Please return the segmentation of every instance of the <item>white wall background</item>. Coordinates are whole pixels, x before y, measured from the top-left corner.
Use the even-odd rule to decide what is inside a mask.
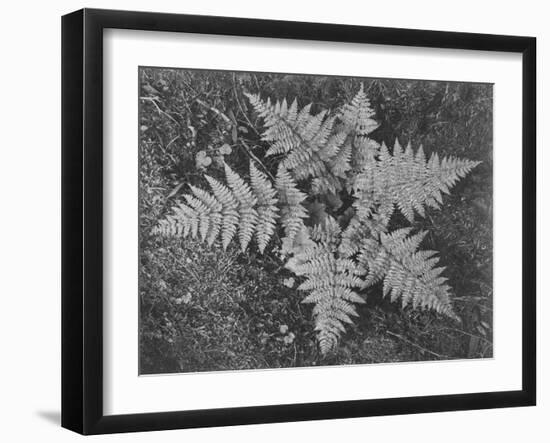
[[[543,122],[550,120],[550,96],[541,81],[550,75],[550,30],[544,1],[525,0],[523,2],[463,0],[459,2],[393,0],[390,2],[277,0],[273,2],[251,0],[202,0],[197,2],[90,0],[88,2],[53,0],[49,2],[5,2],[2,8],[0,85],[0,297],[3,299],[0,319],[0,439],[7,442],[42,441],[68,442],[84,438],[60,428],[60,16],[82,6],[536,36],[538,39],[538,153],[541,154],[545,132]],[[550,238],[540,228],[550,221],[550,206],[541,206],[550,194],[549,180],[542,177],[543,171],[550,175],[550,156],[539,155],[539,407],[414,415],[93,437],[94,441],[131,441],[134,442],[205,441],[206,442],[356,441],[461,442],[549,442],[550,384],[545,376],[550,371],[550,323],[542,323],[550,303],[544,299],[550,285],[547,268],[550,266]]]

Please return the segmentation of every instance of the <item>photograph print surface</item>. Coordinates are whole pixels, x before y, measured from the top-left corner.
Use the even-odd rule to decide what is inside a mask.
[[[365,78],[139,67],[139,107],[139,344],[140,374],[159,374],[487,358],[493,357],[492,218],[493,88],[492,84],[382,78]]]

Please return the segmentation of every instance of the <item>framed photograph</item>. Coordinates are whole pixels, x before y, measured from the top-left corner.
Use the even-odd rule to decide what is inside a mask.
[[[83,434],[92,434],[536,405],[535,75],[536,43],[535,38],[231,18],[83,9],[62,17],[62,254],[62,426]]]

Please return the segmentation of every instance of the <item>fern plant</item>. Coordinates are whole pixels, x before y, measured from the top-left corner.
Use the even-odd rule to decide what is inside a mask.
[[[274,156],[279,167],[273,180],[264,165],[250,164],[248,181],[225,164],[226,184],[206,175],[211,192],[190,185],[190,191],[154,229],[157,235],[199,238],[211,245],[218,241],[225,250],[235,237],[244,253],[254,238],[259,252],[264,253],[269,244],[279,242],[280,254],[288,269],[303,280],[298,289],[306,293],[303,302],[313,304],[313,313],[320,352],[324,355],[334,350],[346,327],[358,315],[355,305],[363,303],[369,288],[381,281],[384,296],[416,309],[430,309],[459,321],[451,304],[451,291],[435,251],[419,249],[426,232],[413,232],[411,227],[395,228],[392,218],[398,210],[411,225],[416,216],[424,216],[426,207],[439,208],[443,198],[457,182],[472,170],[479,162],[451,157],[440,158],[436,152],[427,159],[422,148],[403,147],[396,141],[392,149],[371,139],[368,135],[379,127],[362,86],[353,100],[332,114],[326,111],[312,115],[311,104],[299,109],[296,99],[292,103],[264,101],[259,95],[246,94],[254,109],[263,120],[265,128],[261,138],[269,145],[265,156]]]

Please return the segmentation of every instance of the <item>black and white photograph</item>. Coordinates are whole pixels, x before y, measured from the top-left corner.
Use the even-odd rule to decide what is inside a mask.
[[[224,71],[142,66],[138,68],[139,199],[139,375],[415,362],[466,359],[489,359],[493,357],[493,83],[456,82],[439,79],[362,78],[278,73]]]

